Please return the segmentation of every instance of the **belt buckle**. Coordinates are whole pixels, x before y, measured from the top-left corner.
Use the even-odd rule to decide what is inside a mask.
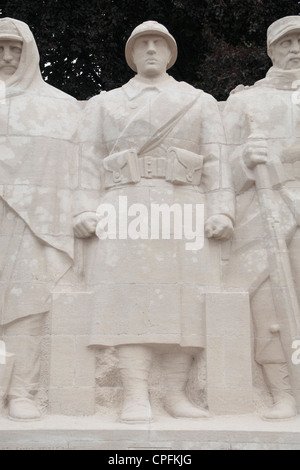
[[[153,176],[153,158],[150,156],[144,158],[145,172],[145,177],[148,178],[152,178]]]

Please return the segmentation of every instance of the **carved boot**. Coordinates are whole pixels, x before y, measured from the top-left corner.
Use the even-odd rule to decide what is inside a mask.
[[[149,397],[148,382],[150,369],[152,362],[152,353],[150,348],[138,346],[121,346],[119,349],[119,367],[124,391],[123,406],[121,414],[121,421],[128,423],[144,423],[152,421],[152,412]]]
[[[268,421],[285,421],[297,417],[297,412],[296,402],[292,394],[291,387],[289,381],[287,365],[285,364],[264,364],[263,369],[265,378],[273,397],[274,401],[274,406],[263,415],[261,419]]]
[[[8,411],[8,416],[10,420],[17,421],[36,421],[41,419],[41,414],[36,405],[33,401],[27,398],[14,398],[9,400]]]
[[[178,353],[174,354],[168,354],[163,356],[163,372],[165,379],[165,388],[164,405],[169,414],[175,418],[188,418],[192,419],[207,418],[209,417],[209,413],[191,403],[185,392],[192,363],[193,360],[191,356],[185,353]]]

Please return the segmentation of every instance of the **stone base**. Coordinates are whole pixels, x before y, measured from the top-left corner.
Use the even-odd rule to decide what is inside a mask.
[[[176,420],[169,417],[161,419],[147,426],[120,424],[110,417],[97,415],[90,417],[45,416],[42,421],[34,423],[18,423],[0,418],[0,450],[125,450],[136,451],[143,450],[170,451],[174,450],[187,452],[194,450],[300,450],[300,415],[293,421],[277,423],[264,422],[257,415],[231,416],[226,416],[211,418],[207,420]]]

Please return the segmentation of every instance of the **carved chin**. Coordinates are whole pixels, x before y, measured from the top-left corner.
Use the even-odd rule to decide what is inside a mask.
[[[4,66],[6,67],[2,67],[0,70],[1,75],[7,76],[11,76],[16,72],[16,68],[12,66]]]

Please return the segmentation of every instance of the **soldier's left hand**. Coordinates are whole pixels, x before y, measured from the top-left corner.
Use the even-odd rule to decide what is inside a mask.
[[[230,239],[233,234],[234,229],[232,221],[230,218],[224,215],[217,215],[210,217],[207,221],[205,225],[205,235],[209,238],[220,240],[226,240]]]

